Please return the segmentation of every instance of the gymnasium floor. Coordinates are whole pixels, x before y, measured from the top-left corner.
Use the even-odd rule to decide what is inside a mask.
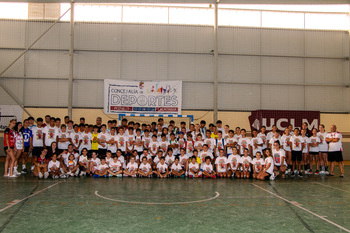
[[[0,232],[350,232],[350,178],[350,166],[345,166],[345,178],[333,177],[318,177],[314,176],[273,181],[264,181],[221,179],[152,179],[130,178],[70,178],[66,180],[39,180],[28,175],[15,179],[0,177]],[[3,163],[0,163],[0,174],[3,174]]]

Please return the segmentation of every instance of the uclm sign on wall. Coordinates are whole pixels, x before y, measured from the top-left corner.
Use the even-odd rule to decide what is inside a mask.
[[[265,126],[268,131],[272,130],[272,125],[276,125],[279,130],[284,130],[289,124],[293,125],[293,128],[300,128],[304,122],[308,123],[308,129],[310,130],[314,128],[318,129],[320,122],[320,111],[295,111],[273,110],[257,110],[251,112],[249,119],[251,130],[256,129],[260,130],[262,126]]]

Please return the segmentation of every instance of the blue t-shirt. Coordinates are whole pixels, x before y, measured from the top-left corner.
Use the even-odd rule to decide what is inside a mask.
[[[30,146],[30,138],[32,138],[32,130],[31,130],[28,128],[23,128],[22,130],[24,142],[24,146]]]

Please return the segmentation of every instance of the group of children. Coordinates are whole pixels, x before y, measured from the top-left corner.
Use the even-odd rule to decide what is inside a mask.
[[[271,132],[267,133],[265,127],[252,131],[252,138],[247,138],[246,130],[236,127],[235,131],[229,129],[229,125],[223,126],[220,120],[216,125],[210,124],[208,130],[204,121],[199,124],[191,124],[187,130],[185,122],[181,122],[181,127],[176,127],[174,121],[170,121],[170,125],[164,125],[163,119],[158,119],[158,124],[154,123],[150,125],[128,122],[124,118],[120,127],[116,127],[116,122],[110,120],[107,125],[102,124],[102,120],[98,118],[95,127],[84,123],[85,119],[81,118],[80,125],[75,124],[66,117],[65,124],[61,124],[60,120],[47,115],[45,125],[42,118],[37,118],[37,126],[33,125],[34,119],[27,119],[23,129],[21,123],[11,121],[9,127],[5,132],[5,146],[8,162],[5,166],[5,176],[16,177],[21,173],[17,171],[17,165],[19,158],[25,153],[32,152],[33,156],[31,169],[34,175],[40,178],[66,178],[70,176],[119,177],[158,177],[162,178],[171,177],[208,178],[227,177],[265,179],[273,180],[277,177],[286,178],[286,175],[303,177],[303,173],[308,175],[313,174],[312,169],[313,160],[317,161],[315,175],[326,174],[334,175],[334,167],[331,165],[331,173],[328,172],[328,151],[331,144],[341,148],[341,134],[332,126],[330,135],[324,131],[324,126],[320,124],[319,131],[314,129],[310,133],[305,122],[301,130],[292,126],[286,127],[283,136],[274,125]],[[339,162],[341,177],[343,177],[342,160],[337,153],[337,159],[329,160]],[[22,160],[22,174],[26,172],[26,156]],[[24,138],[24,128],[31,131]],[[24,145],[25,140],[29,146]],[[12,159],[17,162],[12,164]]]

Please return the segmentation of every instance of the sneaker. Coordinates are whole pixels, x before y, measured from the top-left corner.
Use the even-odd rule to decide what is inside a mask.
[[[101,176],[94,174],[96,175],[93,175],[94,178],[99,178]]]
[[[329,171],[325,171],[324,173],[325,175],[329,175]]]
[[[287,169],[285,172],[285,175],[289,175],[289,171]]]
[[[38,175],[41,180],[43,178],[43,174],[40,172],[39,171],[39,175]]]
[[[291,177],[295,177],[295,172],[292,172],[291,175]]]
[[[32,173],[35,167],[34,165],[32,166],[31,167],[31,171]]]
[[[9,174],[4,174],[4,177],[9,177]]]
[[[117,177],[123,177],[123,175],[122,174],[118,174]]]
[[[108,177],[113,177],[113,175],[111,174],[109,174]]]
[[[273,180],[275,180],[275,174],[273,173],[270,177],[271,182]]]
[[[27,174],[28,172],[26,168],[25,168],[23,169],[22,169],[21,173],[23,174]]]
[[[186,178],[188,176],[188,172],[186,170],[185,174]]]
[[[10,178],[14,178],[19,177],[14,174],[13,175],[9,176],[11,175],[7,176]]]
[[[67,177],[66,176],[65,174],[61,174],[60,177],[61,178],[63,179]]]
[[[84,172],[82,172],[78,175],[81,177],[84,176]]]
[[[317,170],[316,169],[315,175],[319,175],[319,171]]]
[[[298,175],[298,177],[303,177],[302,173],[301,171]]]
[[[340,178],[344,178],[344,175],[342,174],[339,175]]]
[[[294,170],[294,174],[298,175],[296,174],[298,174],[298,170]]]
[[[216,177],[216,175],[211,176],[212,179],[215,179]]]
[[[55,177],[55,179],[61,178],[57,175],[53,176]]]
[[[47,179],[49,175],[48,171],[47,173],[46,171],[44,174],[44,179]]]
[[[107,175],[104,175],[103,178],[107,178]]]

